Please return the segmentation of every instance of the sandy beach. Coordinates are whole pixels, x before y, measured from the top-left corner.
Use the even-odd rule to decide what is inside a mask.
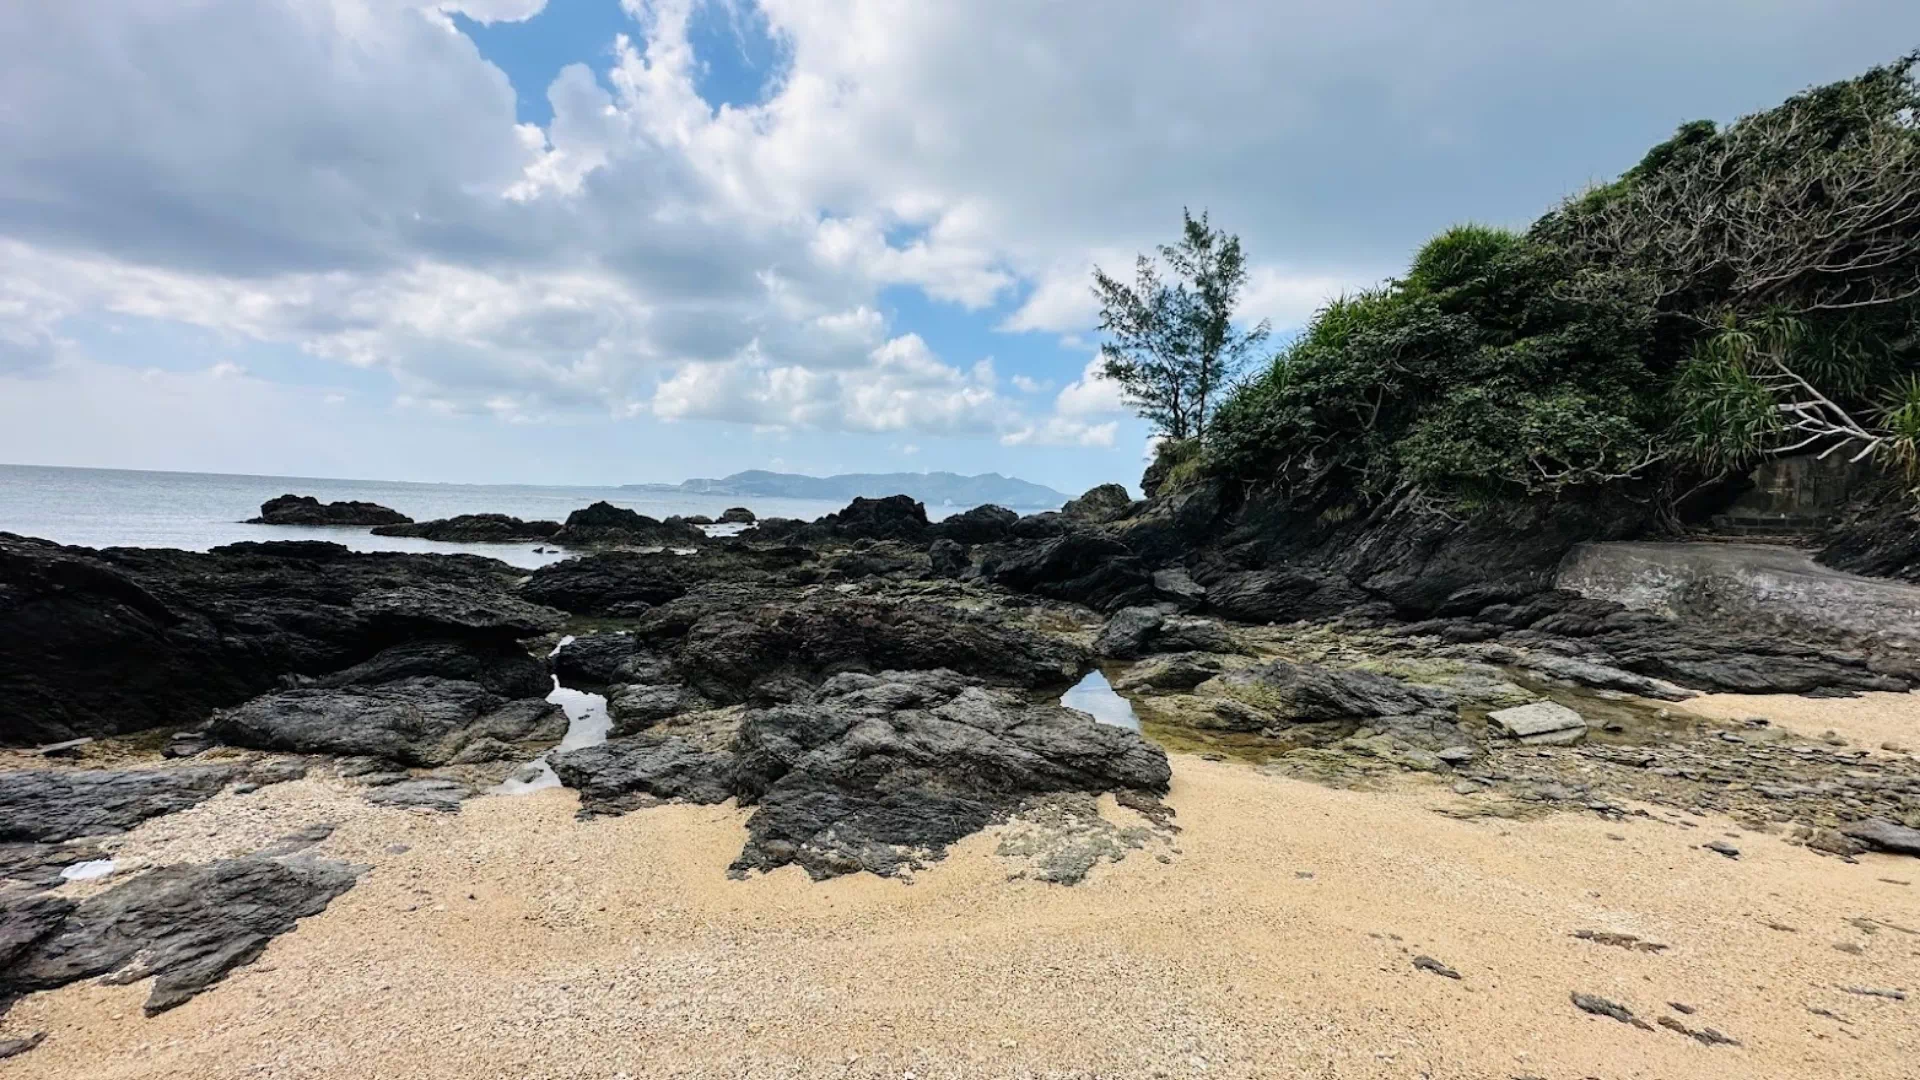
[[[24,999],[0,1024],[0,1037],[46,1030],[43,1046],[0,1067],[5,1078],[222,1078],[1007,1077],[1910,1077],[1920,1045],[1915,1003],[1841,988],[1920,991],[1920,877],[1912,860],[1866,854],[1853,865],[1706,817],[1694,829],[1643,817],[1614,822],[1572,812],[1523,821],[1447,817],[1465,801],[1434,782],[1409,777],[1382,791],[1344,791],[1263,774],[1248,765],[1177,755],[1170,803],[1181,831],[1070,888],[1019,879],[1020,861],[996,855],[996,830],[973,837],[911,883],[854,875],[816,884],[794,867],[742,881],[726,878],[746,813],[731,806],[671,806],[579,823],[572,791],[477,799],[456,816],[374,808],[324,778],[222,797],[134,830],[117,853],[125,865],[235,854],[318,820],[341,825],[315,852],[372,865],[358,886],[205,995],[150,1020],[140,1015],[146,987],[81,984]],[[1607,997],[1651,1025],[1663,1017],[1725,1034],[1740,1046],[1708,1046],[1661,1026],[1648,1031],[1574,1008],[1572,992]],[[1626,935],[1667,947],[1655,953],[1575,938],[1580,930]],[[1458,981],[1413,967],[1420,954],[1458,970]],[[1737,862],[1699,847],[1718,837],[1741,849]]]

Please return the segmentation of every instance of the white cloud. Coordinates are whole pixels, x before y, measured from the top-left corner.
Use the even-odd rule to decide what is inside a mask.
[[[1102,373],[1104,360],[1097,356],[1087,362],[1079,378],[1062,389],[1055,400],[1056,412],[1066,416],[1096,416],[1128,411],[1123,388]]]
[[[1011,446],[1071,446],[1111,448],[1115,443],[1119,423],[1113,421],[1091,424],[1067,417],[1053,416],[1039,423],[1026,425],[1001,437],[1001,444]]]
[[[987,434],[1002,430],[1018,415],[997,392],[992,365],[984,360],[967,371],[940,362],[917,335],[908,334],[888,341],[871,351],[866,365],[838,370],[819,370],[773,362],[755,345],[728,362],[687,364],[658,385],[652,400],[652,414],[664,420],[702,419],[732,421],[770,428],[874,433],[912,431],[933,434]]]
[[[1840,25],[1817,3],[1780,0],[1757,14],[1742,0],[1632,0],[1598,23],[1550,4],[1503,0],[1466,10],[1414,0],[1377,4],[1116,3],[1086,8],[1012,0],[902,4],[876,0],[760,0],[787,63],[760,104],[714,109],[696,91],[702,63],[686,35],[695,0],[626,0],[635,20],[604,70],[570,66],[544,91],[554,116],[543,128],[518,122],[513,88],[446,14],[497,22],[539,17],[545,0],[52,0],[0,6],[0,372],[78,379],[67,320],[118,313],[187,324],[233,339],[296,346],[319,362],[383,370],[418,411],[526,423],[578,415],[724,419],[768,428],[973,434],[1021,445],[1110,445],[1125,402],[1090,364],[1038,417],[1001,392],[990,364],[957,369],[883,314],[882,289],[906,286],[966,311],[1021,299],[999,328],[1073,336],[1092,330],[1091,265],[1118,271],[1173,231],[1184,203],[1243,235],[1256,261],[1245,311],[1295,326],[1326,298],[1390,272],[1420,237],[1461,217],[1522,220],[1579,182],[1623,168],[1670,125],[1677,100],[1688,115],[1729,115],[1883,58],[1885,40],[1920,36],[1920,14],[1903,0],[1870,0]],[[1448,102],[1447,139],[1431,138],[1438,100]],[[1048,388],[1034,374],[1009,380],[1022,395]],[[1513,85],[1551,85],[1545,95],[1512,95]]]

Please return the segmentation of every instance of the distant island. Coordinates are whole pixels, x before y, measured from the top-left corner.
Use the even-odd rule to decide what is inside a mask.
[[[679,484],[623,484],[623,490],[827,500],[836,500],[904,494],[928,504],[966,506],[990,503],[1017,509],[1053,509],[1063,504],[1070,496],[1046,486],[993,473],[963,476],[949,472],[866,474],[848,474],[820,477],[749,469],[720,479],[694,478]]]

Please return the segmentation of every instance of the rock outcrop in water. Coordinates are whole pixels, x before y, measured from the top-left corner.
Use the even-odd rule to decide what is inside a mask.
[[[412,521],[410,517],[376,503],[356,501],[339,501],[323,504],[315,497],[286,494],[262,503],[260,516],[249,520],[248,524],[312,526],[378,526],[403,525]]]
[[[559,522],[540,520],[529,521],[503,514],[479,513],[407,524],[382,525],[371,530],[375,536],[410,537],[444,542],[473,543],[515,542],[549,540],[563,528]]]
[[[620,544],[650,546],[659,545],[696,545],[705,539],[705,534],[697,527],[681,519],[658,520],[602,501],[571,513],[560,530],[548,537],[556,542],[571,545]]]
[[[33,744],[166,726],[189,727],[206,719],[214,708],[234,705],[277,686],[284,675],[322,676],[370,659],[387,648],[426,640],[453,641],[494,652],[559,627],[561,615],[514,595],[515,571],[501,563],[473,557],[354,553],[339,545],[315,542],[236,544],[202,553],[157,549],[83,549],[0,533],[0,702],[0,744]]]

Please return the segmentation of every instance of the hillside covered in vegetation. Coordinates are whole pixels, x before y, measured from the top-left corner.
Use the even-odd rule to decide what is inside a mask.
[[[1222,400],[1202,438],[1168,442],[1147,479],[1150,488],[1212,480],[1241,497],[1332,513],[1410,502],[1446,515],[1626,492],[1674,522],[1692,499],[1772,456],[1803,452],[1878,462],[1906,488],[1920,478],[1920,53],[1720,127],[1707,120],[1686,124],[1615,181],[1569,198],[1522,233],[1470,224],[1449,229],[1423,246],[1401,278],[1327,304],[1297,338]]]

